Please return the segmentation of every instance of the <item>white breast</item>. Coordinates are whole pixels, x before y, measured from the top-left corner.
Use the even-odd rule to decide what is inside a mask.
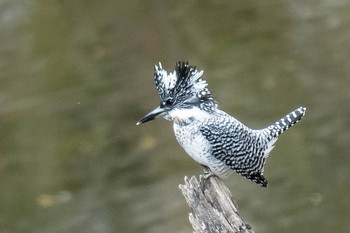
[[[183,126],[178,124],[174,122],[173,126],[176,138],[181,146],[182,146],[187,153],[192,158],[197,162],[202,165],[209,167],[212,172],[218,176],[224,178],[228,176],[230,169],[221,161],[215,158],[211,153],[211,146],[209,143],[199,130],[199,127],[195,124],[190,124]]]
[[[207,141],[202,134],[198,133],[198,130],[194,131],[193,129],[191,130],[187,129],[192,126],[181,126],[178,124],[174,123],[174,131],[176,138],[177,139],[179,143],[190,156],[197,162],[203,165],[209,166],[208,165],[208,158],[210,155],[210,146]]]

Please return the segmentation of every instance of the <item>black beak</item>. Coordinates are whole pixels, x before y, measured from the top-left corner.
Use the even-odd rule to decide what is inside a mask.
[[[135,124],[138,125],[139,125],[143,123],[148,122],[155,119],[155,118],[159,117],[164,113],[166,112],[166,109],[158,107],[157,108],[153,110],[146,115],[140,120]]]

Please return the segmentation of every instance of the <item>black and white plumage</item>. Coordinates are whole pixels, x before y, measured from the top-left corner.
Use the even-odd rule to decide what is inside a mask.
[[[211,92],[206,88],[207,84],[201,77],[203,72],[183,62],[176,63],[174,71],[168,74],[162,67],[159,62],[159,66],[155,66],[154,77],[160,100],[160,106],[149,113],[136,124],[139,124],[155,119],[157,117],[162,117],[173,122],[173,126],[176,137],[179,143],[190,156],[196,161],[202,165],[209,168],[212,173],[222,178],[227,178],[231,169],[264,187],[267,187],[268,182],[263,175],[265,161],[273,147],[279,135],[300,120],[305,114],[306,108],[300,107],[273,124],[265,128],[256,130],[249,128],[230,115],[218,109],[218,104],[213,98]]]

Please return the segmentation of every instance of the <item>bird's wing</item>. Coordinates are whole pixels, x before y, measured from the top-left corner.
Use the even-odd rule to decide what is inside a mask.
[[[250,129],[234,118],[228,115],[211,118],[204,122],[200,128],[200,130],[203,135],[209,142],[211,146],[211,152],[214,157],[222,161],[233,170],[251,180],[265,187],[267,186],[267,181],[263,175],[263,167],[265,162],[264,153],[264,147],[263,143],[259,137],[258,131]]]

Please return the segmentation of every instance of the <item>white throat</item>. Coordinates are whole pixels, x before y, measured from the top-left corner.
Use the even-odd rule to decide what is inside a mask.
[[[206,111],[199,109],[201,108],[196,107],[192,107],[192,108],[185,109],[187,108],[181,109],[176,108],[168,112],[174,122],[185,122],[189,123],[191,121],[195,120],[202,121],[211,117],[212,117],[212,115]]]

